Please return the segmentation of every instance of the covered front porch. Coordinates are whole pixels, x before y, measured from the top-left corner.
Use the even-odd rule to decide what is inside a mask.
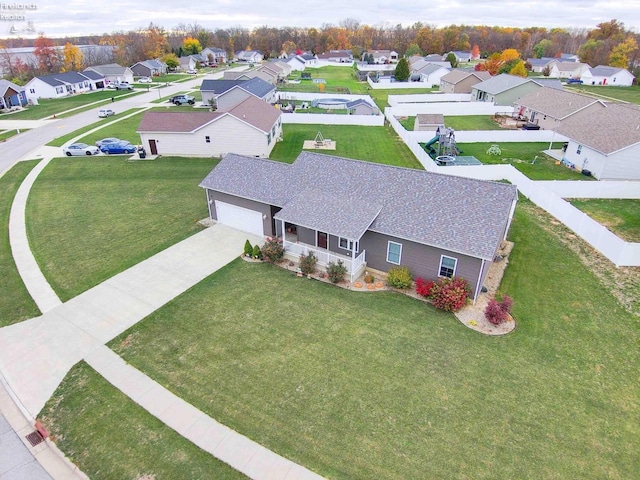
[[[318,258],[318,265],[326,269],[329,263],[337,264],[340,260],[347,269],[347,274],[350,282],[352,282],[362,274],[366,267],[366,251],[357,252],[349,251],[348,254],[341,254],[322,247],[312,245],[300,241],[297,234],[297,227],[293,226],[289,226],[283,237],[283,247],[285,251],[285,256],[295,260],[299,259],[301,255],[308,256],[311,252]],[[322,234],[324,232],[315,232]]]

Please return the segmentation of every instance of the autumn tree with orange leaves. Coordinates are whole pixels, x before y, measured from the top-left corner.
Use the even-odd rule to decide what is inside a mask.
[[[40,33],[38,37],[34,42],[34,49],[33,53],[37,61],[37,67],[39,71],[44,74],[51,74],[57,72],[60,66],[60,60],[58,50],[56,49],[52,40],[44,36],[44,33]]]

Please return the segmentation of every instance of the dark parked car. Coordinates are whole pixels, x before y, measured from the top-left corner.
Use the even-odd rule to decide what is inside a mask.
[[[111,143],[103,144],[100,148],[101,151],[106,154],[129,154],[137,152],[137,147],[127,142],[122,142],[120,143]]]
[[[566,83],[569,84],[581,84],[584,82],[580,79],[576,78],[569,78]]]

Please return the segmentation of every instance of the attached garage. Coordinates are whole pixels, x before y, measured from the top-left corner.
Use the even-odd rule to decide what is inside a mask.
[[[261,212],[241,207],[217,200],[215,200],[216,217],[218,222],[245,232],[260,236],[264,236],[263,221],[263,217]]]

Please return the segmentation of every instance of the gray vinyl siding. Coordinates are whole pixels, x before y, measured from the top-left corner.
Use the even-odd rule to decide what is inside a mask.
[[[504,92],[498,94],[492,99],[496,105],[512,106],[515,101],[519,98],[524,96],[533,91],[541,88],[541,86],[532,82],[528,82],[517,86]]]
[[[219,111],[229,110],[238,105],[252,95],[245,90],[235,87],[221,95],[217,99],[217,107]]]
[[[396,265],[386,261],[388,241],[400,243],[402,247],[400,265],[408,268],[414,278],[420,277],[426,280],[438,280],[441,255],[443,255],[457,259],[455,276],[465,278],[469,283],[472,293],[475,292],[482,266],[481,259],[401,239],[373,232],[367,231],[360,241],[360,251],[365,250],[367,266],[385,272]]]
[[[259,202],[228,194],[207,189],[207,196],[210,207],[211,217],[213,220],[217,220],[216,216],[215,203],[216,200],[259,212],[263,214],[263,228],[264,234],[270,236],[274,235],[274,224],[272,210],[272,206]]]

